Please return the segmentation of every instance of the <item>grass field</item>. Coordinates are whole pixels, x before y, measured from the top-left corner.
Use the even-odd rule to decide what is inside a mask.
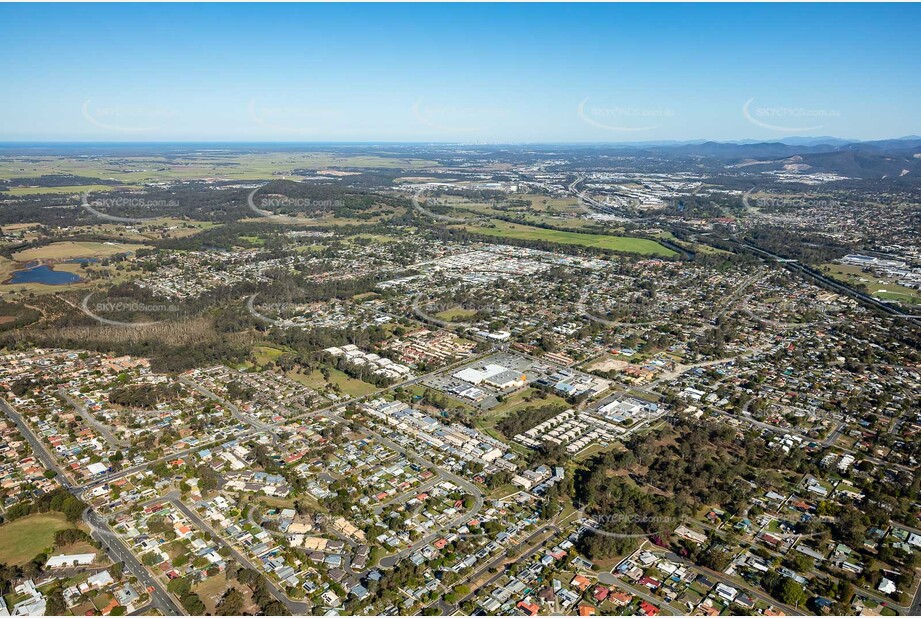
[[[214,615],[216,606],[220,599],[228,588],[228,582],[226,577],[219,575],[205,579],[194,586],[193,591],[199,595],[206,608],[206,613],[210,615]]]
[[[540,240],[560,244],[577,245],[647,255],[669,257],[677,255],[675,252],[652,240],[625,236],[612,236],[597,234],[589,234],[540,228],[509,223],[502,221],[495,221],[495,227],[483,227],[464,224],[463,228],[476,233],[502,238],[510,238],[528,240]]]
[[[879,276],[873,273],[865,273],[861,267],[834,263],[828,263],[820,267],[824,273],[852,286],[865,285],[869,293],[881,299],[892,300],[906,304],[921,304],[921,290],[914,289],[899,285],[894,279]]]
[[[288,377],[304,384],[307,386],[316,390],[322,390],[331,385],[338,386],[340,392],[353,397],[361,397],[378,389],[375,386],[350,377],[336,368],[329,367],[330,376],[330,380],[327,382],[319,370],[314,370],[309,374],[305,374],[297,372],[289,372]]]
[[[437,198],[436,203],[440,205],[452,208],[451,216],[464,217],[473,215],[490,216],[513,213],[518,217],[523,217],[536,220],[548,220],[548,217],[558,217],[584,214],[577,201],[573,198],[554,198],[537,195],[515,195],[510,198],[517,202],[525,202],[526,205],[515,205],[507,204],[507,200],[501,199],[497,202],[472,201],[458,196],[443,196]],[[511,209],[502,206],[512,206]]]
[[[133,252],[145,247],[144,245],[101,242],[65,241],[50,244],[45,246],[31,248],[12,254],[15,260],[25,262],[36,260],[63,260],[77,258],[102,258],[130,251]]]
[[[31,515],[0,526],[0,563],[13,564],[24,564],[46,549],[51,548],[54,543],[54,536],[57,531],[74,527],[59,513],[45,513]]]
[[[470,309],[464,309],[460,307],[455,307],[435,314],[435,317],[447,321],[464,321],[469,319],[476,315],[477,311]]]
[[[13,271],[19,270],[21,268],[21,264],[19,264],[13,260],[0,256],[0,281],[5,280],[11,275]]]
[[[261,247],[265,245],[265,240],[258,236],[252,236],[242,235],[238,237],[241,241],[245,242],[250,245],[256,247]]]
[[[525,398],[536,393],[535,389],[529,387],[507,398],[499,405],[491,410],[489,414],[494,417],[501,418],[518,411],[522,409],[535,408],[553,405],[560,407],[568,407],[568,403],[564,399],[553,394],[548,394],[546,398],[538,398],[528,402]]]
[[[515,196],[515,198],[525,200],[530,203],[530,209],[534,212],[550,214],[578,214],[584,212],[580,206],[578,201],[575,197],[555,198],[539,195],[529,195]]]
[[[12,187],[7,190],[9,194],[15,196],[45,194],[81,194],[87,192],[98,192],[111,191],[119,187],[108,185],[75,185],[73,186],[35,187]]]
[[[15,178],[36,178],[44,175],[69,174],[92,178],[109,179],[129,184],[141,184],[161,181],[212,178],[232,180],[267,180],[275,178],[280,174],[293,179],[313,176],[312,171],[330,168],[396,168],[423,169],[436,166],[436,162],[417,158],[385,157],[372,155],[342,156],[317,152],[293,153],[227,153],[190,154],[173,159],[156,156],[117,156],[86,159],[62,156],[0,158],[0,180]],[[312,173],[295,173],[295,170],[304,170]],[[88,190],[86,185],[77,191]],[[106,185],[102,190],[111,189]]]
[[[374,242],[384,243],[397,242],[400,240],[393,236],[382,235],[378,234],[368,234],[364,233],[351,236],[347,237],[347,240],[353,240],[351,239],[361,238],[376,241]]]
[[[565,409],[570,406],[564,399],[552,394],[543,399],[535,399],[531,401],[524,400],[535,393],[535,388],[528,387],[504,399],[502,403],[479,416],[476,420],[476,426],[498,439],[506,439],[510,436],[503,436],[496,428],[497,423],[510,414],[523,410],[527,410],[547,406],[556,406]]]
[[[278,348],[267,346],[255,346],[253,349],[253,353],[256,359],[258,365],[263,366],[275,360],[284,354],[284,350]]]

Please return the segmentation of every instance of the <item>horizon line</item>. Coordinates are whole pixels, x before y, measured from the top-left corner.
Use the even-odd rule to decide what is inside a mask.
[[[749,142],[745,145],[780,143],[789,140],[831,140],[850,143],[865,143],[883,141],[904,141],[921,139],[920,135],[908,135],[871,139],[862,139],[831,136],[800,136],[792,135],[774,139],[741,138],[724,140],[703,138],[687,139],[668,139],[637,141],[481,141],[474,142],[421,140],[316,140],[308,141],[276,140],[192,139],[158,140],[7,140],[0,139],[0,146],[7,145],[39,144],[46,145],[60,144],[83,145],[103,144],[107,145],[170,144],[268,144],[291,145],[373,145],[377,144],[398,145],[440,145],[463,146],[514,145],[612,145],[695,144],[693,143],[738,144]]]

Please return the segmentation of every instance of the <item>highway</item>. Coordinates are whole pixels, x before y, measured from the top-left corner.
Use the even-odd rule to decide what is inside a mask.
[[[865,305],[895,317],[901,318],[914,325],[921,325],[921,318],[903,312],[899,309],[887,303],[882,302],[872,296],[861,292],[823,274],[810,267],[793,260],[788,259],[763,249],[746,240],[741,241],[735,238],[725,238],[726,242],[734,243],[741,248],[754,253],[760,257],[768,259],[834,290],[859,301]]]

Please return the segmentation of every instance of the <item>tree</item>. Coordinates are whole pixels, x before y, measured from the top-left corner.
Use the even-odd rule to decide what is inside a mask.
[[[167,585],[168,591],[181,598],[186,595],[191,591],[191,584],[187,578],[183,577],[179,578],[176,578],[170,581]]]
[[[179,598],[184,608],[188,611],[190,615],[203,615],[205,610],[206,609],[202,600],[196,593],[189,593]]]
[[[730,556],[728,552],[720,550],[710,549],[702,554],[700,560],[701,564],[715,571],[723,571],[729,564],[730,560]]]
[[[56,587],[47,595],[46,615],[64,615],[67,611],[67,607],[63,595],[62,589],[60,587]]]
[[[797,608],[801,605],[805,603],[807,596],[804,587],[792,579],[785,578],[778,593],[778,597],[782,602]]]
[[[233,587],[227,590],[216,607],[216,611],[218,615],[229,616],[234,616],[241,615],[243,610],[244,598],[243,594],[237,588]]]

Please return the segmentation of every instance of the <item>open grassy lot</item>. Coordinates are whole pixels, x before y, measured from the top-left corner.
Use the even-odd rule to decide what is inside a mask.
[[[528,387],[505,398],[503,402],[489,411],[489,415],[496,418],[498,420],[508,415],[521,409],[543,407],[552,405],[563,406],[568,406],[567,402],[563,399],[553,394],[548,394],[546,398],[536,398],[530,401],[524,400],[535,393],[536,389]]]
[[[194,586],[193,591],[199,595],[206,608],[206,612],[210,615],[214,615],[216,606],[225,592],[229,588],[227,578],[222,575],[217,575],[206,579],[198,583]],[[244,585],[239,588],[246,588]]]
[[[128,184],[140,184],[172,180],[186,180],[208,178],[231,180],[271,180],[281,174],[291,178],[301,178],[314,175],[314,171],[332,168],[380,168],[423,169],[436,166],[436,162],[417,158],[387,157],[373,155],[339,156],[331,153],[303,152],[252,153],[190,153],[173,159],[157,156],[128,156],[94,157],[90,159],[62,156],[32,157],[0,157],[0,181],[15,178],[35,178],[45,175],[66,174],[117,181]],[[297,169],[308,173],[295,173]],[[87,185],[77,191],[87,190]],[[110,190],[106,187],[98,190]]]
[[[253,354],[258,365],[263,366],[275,360],[284,354],[285,350],[269,346],[255,346],[253,349]]]
[[[63,241],[44,246],[31,248],[13,254],[14,260],[26,262],[36,260],[61,260],[77,258],[102,258],[126,252],[133,252],[146,247],[143,245],[106,242]]]
[[[351,236],[347,237],[347,240],[352,241],[359,238],[365,239],[372,240],[376,242],[383,243],[398,242],[400,239],[394,236],[383,235],[379,234],[368,234],[364,233]]]
[[[107,235],[120,240],[131,240],[141,242],[160,239],[166,234],[174,238],[182,238],[194,235],[206,230],[221,226],[223,224],[207,221],[185,221],[172,218],[164,217],[149,221],[138,232],[128,231],[123,225],[103,224],[83,228],[89,233],[98,233]]]
[[[648,255],[667,257],[676,256],[675,252],[652,240],[625,236],[612,236],[597,234],[589,234],[540,228],[510,223],[502,221],[495,221],[495,227],[485,227],[469,225],[463,225],[465,229],[473,232],[501,238],[511,238],[529,240],[541,240],[561,244],[577,245]]]
[[[355,397],[361,397],[377,390],[375,386],[350,377],[341,371],[332,367],[328,367],[330,376],[329,381],[327,381],[319,370],[315,370],[308,374],[297,372],[289,372],[288,377],[316,390],[323,390],[331,385],[336,385],[340,393]]]
[[[833,263],[823,264],[821,270],[828,275],[854,287],[861,285],[865,285],[869,293],[881,299],[892,300],[907,304],[921,304],[921,290],[914,289],[899,285],[893,278],[881,277],[873,273],[863,272],[862,267]]]
[[[557,215],[560,214],[578,214],[583,212],[576,198],[572,197],[557,198],[540,195],[529,195],[515,196],[515,198],[525,200],[530,203],[530,209],[534,212]]]
[[[373,215],[366,219],[338,217],[333,214],[326,215],[321,217],[311,217],[293,216],[289,218],[276,219],[276,223],[287,225],[320,226],[354,226],[371,224],[376,223],[389,219],[393,216],[384,210],[380,209]],[[239,220],[240,222],[251,223],[262,223],[265,221],[260,217],[252,217]],[[380,240],[388,237],[380,236]]]
[[[98,192],[111,191],[117,188],[128,188],[109,185],[73,185],[75,186],[33,187],[13,187],[9,188],[8,193],[12,196],[46,194],[81,194],[87,192]]]
[[[13,271],[19,270],[21,268],[21,264],[19,264],[13,260],[0,256],[0,281],[6,280],[11,275]]]
[[[57,531],[73,527],[65,518],[63,514],[57,513],[43,513],[28,516],[0,526],[0,563],[13,564],[24,564],[46,549],[52,547],[54,543],[54,536]]]
[[[435,314],[435,317],[447,321],[464,321],[469,319],[476,315],[477,311],[470,309],[466,309],[459,307],[455,307]]]
[[[534,394],[535,388],[528,387],[505,398],[502,403],[487,412],[481,413],[476,419],[476,426],[496,439],[507,441],[512,436],[503,436],[496,426],[502,419],[511,414],[523,410],[529,410],[549,406],[556,406],[563,410],[571,406],[564,399],[550,393],[546,398],[537,398],[526,402],[526,398]],[[513,449],[522,452],[527,452],[526,448],[512,441],[510,444]]]
[[[434,203],[452,208],[450,215],[455,217],[490,216],[504,214],[526,219],[530,221],[555,221],[553,223],[570,222],[559,217],[581,216],[585,213],[574,198],[554,198],[537,195],[513,195],[508,200],[504,199],[487,202],[470,200],[456,196],[441,196],[435,199]],[[588,223],[586,219],[572,219],[577,222]],[[427,207],[433,205],[426,202]]]

